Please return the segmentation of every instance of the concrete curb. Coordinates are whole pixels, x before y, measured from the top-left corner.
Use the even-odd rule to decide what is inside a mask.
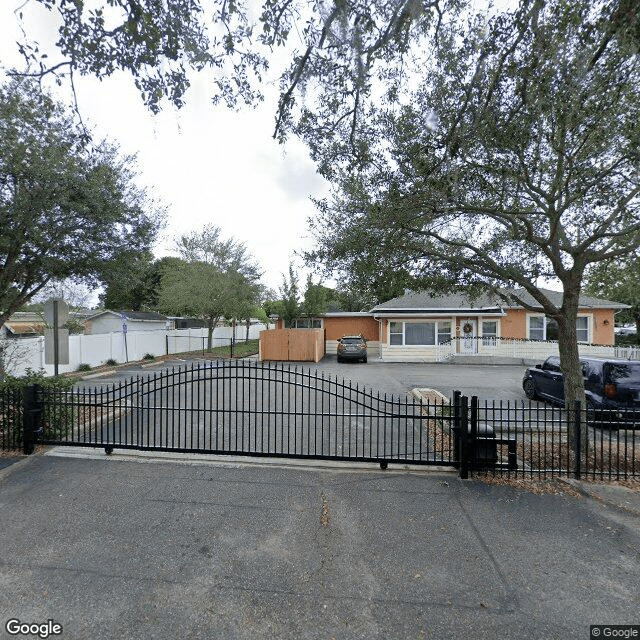
[[[593,499],[599,502],[634,515],[640,516],[640,491],[635,491],[624,486],[584,482],[576,479],[568,478],[558,478],[558,480],[569,485],[585,497]]]
[[[143,451],[132,449],[115,449],[113,453],[107,456],[102,448],[74,447],[54,447],[43,453],[44,456],[101,460],[106,461],[124,461],[144,463],[171,463],[201,466],[230,466],[235,468],[260,466],[312,471],[322,470],[327,471],[395,473],[401,471],[429,473],[433,472],[444,473],[457,477],[457,471],[449,466],[417,465],[393,463],[385,470],[380,469],[378,464],[370,462],[358,462],[269,457],[233,456],[214,454],[201,454],[153,451]]]
[[[35,453],[30,456],[19,457],[17,461],[1,469],[0,470],[0,481],[9,475],[15,470],[19,469],[26,465],[34,458],[39,454]],[[18,456],[15,457],[18,458]]]

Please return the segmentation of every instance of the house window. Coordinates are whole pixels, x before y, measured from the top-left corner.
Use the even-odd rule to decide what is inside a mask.
[[[496,320],[488,321],[482,321],[482,335],[489,337],[497,337],[497,328],[498,324]]]
[[[559,337],[559,330],[557,322],[553,319],[542,315],[528,316],[529,324],[529,329],[528,336],[530,340],[541,340],[556,341]],[[590,326],[589,315],[582,315],[577,318],[576,322],[577,342],[589,342]]]
[[[579,316],[577,319],[576,329],[577,333],[577,341],[587,343],[589,342],[589,316]]]
[[[529,319],[529,336],[528,336],[530,340],[538,340],[542,341],[546,339],[546,320],[545,316],[530,316]]]
[[[390,322],[390,345],[403,345],[403,322]]]
[[[300,318],[294,321],[286,328],[309,329],[317,329],[322,328],[322,318]]]
[[[482,342],[484,346],[496,346],[497,342],[497,338],[498,322],[494,320],[489,321],[485,320],[482,323]]]
[[[436,323],[434,322],[425,322],[423,323],[404,323],[405,333],[405,345],[435,345]]]
[[[389,343],[393,345],[417,346],[424,345],[430,346],[451,340],[451,321],[427,321],[425,322],[390,322],[389,329]]]
[[[451,340],[451,321],[437,321],[437,328],[438,344],[442,344]]]

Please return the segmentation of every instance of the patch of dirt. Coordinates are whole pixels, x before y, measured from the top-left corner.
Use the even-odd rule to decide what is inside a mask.
[[[560,478],[553,478],[542,480],[534,480],[505,476],[495,475],[488,473],[473,473],[472,478],[489,485],[500,486],[506,486],[539,495],[547,494],[556,495],[567,495],[578,498],[582,497],[581,493],[569,484],[565,482]]]
[[[330,519],[328,502],[326,496],[322,495],[322,507],[320,519],[320,523],[323,528],[329,527]]]
[[[613,474],[617,471],[624,473],[637,473],[640,468],[640,447],[634,447],[628,446],[625,451],[624,444],[614,441],[597,441],[591,445],[586,458],[581,460],[584,473],[595,473]],[[517,457],[533,468],[538,469],[573,469],[574,453],[571,447],[566,443],[553,438],[555,434],[541,434],[534,438],[526,438],[517,444]]]

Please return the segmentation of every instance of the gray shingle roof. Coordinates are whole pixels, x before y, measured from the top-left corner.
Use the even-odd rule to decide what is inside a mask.
[[[465,293],[439,295],[423,291],[424,292],[409,292],[403,295],[376,306],[372,309],[373,313],[400,311],[428,311],[441,312],[450,310],[479,311],[497,310],[508,308],[518,308],[522,306],[514,301],[509,303],[496,296],[484,294],[472,299]],[[581,295],[579,299],[579,308],[607,308],[620,309],[629,308],[629,305]],[[512,290],[523,302],[535,307],[541,308],[531,295],[523,289]],[[563,293],[545,289],[541,289],[553,304],[561,306]],[[503,289],[504,294],[508,294],[510,290]]]

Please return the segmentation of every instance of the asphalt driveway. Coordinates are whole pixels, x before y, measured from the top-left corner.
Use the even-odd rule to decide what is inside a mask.
[[[640,528],[637,518],[589,499],[560,494],[539,496],[511,489],[458,480],[453,474],[255,465],[193,465],[159,462],[145,464],[119,459],[76,459],[37,455],[0,474],[0,608],[3,628],[9,618],[33,624],[53,620],[63,626],[62,640],[261,638],[484,638],[587,639],[590,624],[639,624]]]
[[[493,400],[526,400],[521,384],[526,367],[521,365],[479,365],[436,363],[389,363],[372,358],[366,363],[337,363],[335,355],[328,355],[318,363],[284,363],[284,366],[296,367],[321,371],[328,375],[346,379],[380,392],[398,395],[403,395],[417,386],[437,389],[447,397],[451,397],[454,391],[458,390],[469,397],[475,395],[482,399]],[[176,360],[143,367],[137,365],[112,372],[103,376],[86,378],[83,383],[91,386],[120,381],[138,375],[147,376],[161,370],[187,366],[202,360]]]
[[[414,388],[423,387],[436,389],[448,397],[452,397],[454,391],[458,390],[470,397],[476,394],[480,399],[497,400],[526,400],[521,384],[526,367],[522,365],[478,365],[439,363],[391,363],[373,359],[366,363],[337,363],[335,356],[329,355],[316,365],[305,362],[305,366],[317,367],[327,373],[350,379],[356,382],[361,382],[374,389],[397,394],[403,394]]]

